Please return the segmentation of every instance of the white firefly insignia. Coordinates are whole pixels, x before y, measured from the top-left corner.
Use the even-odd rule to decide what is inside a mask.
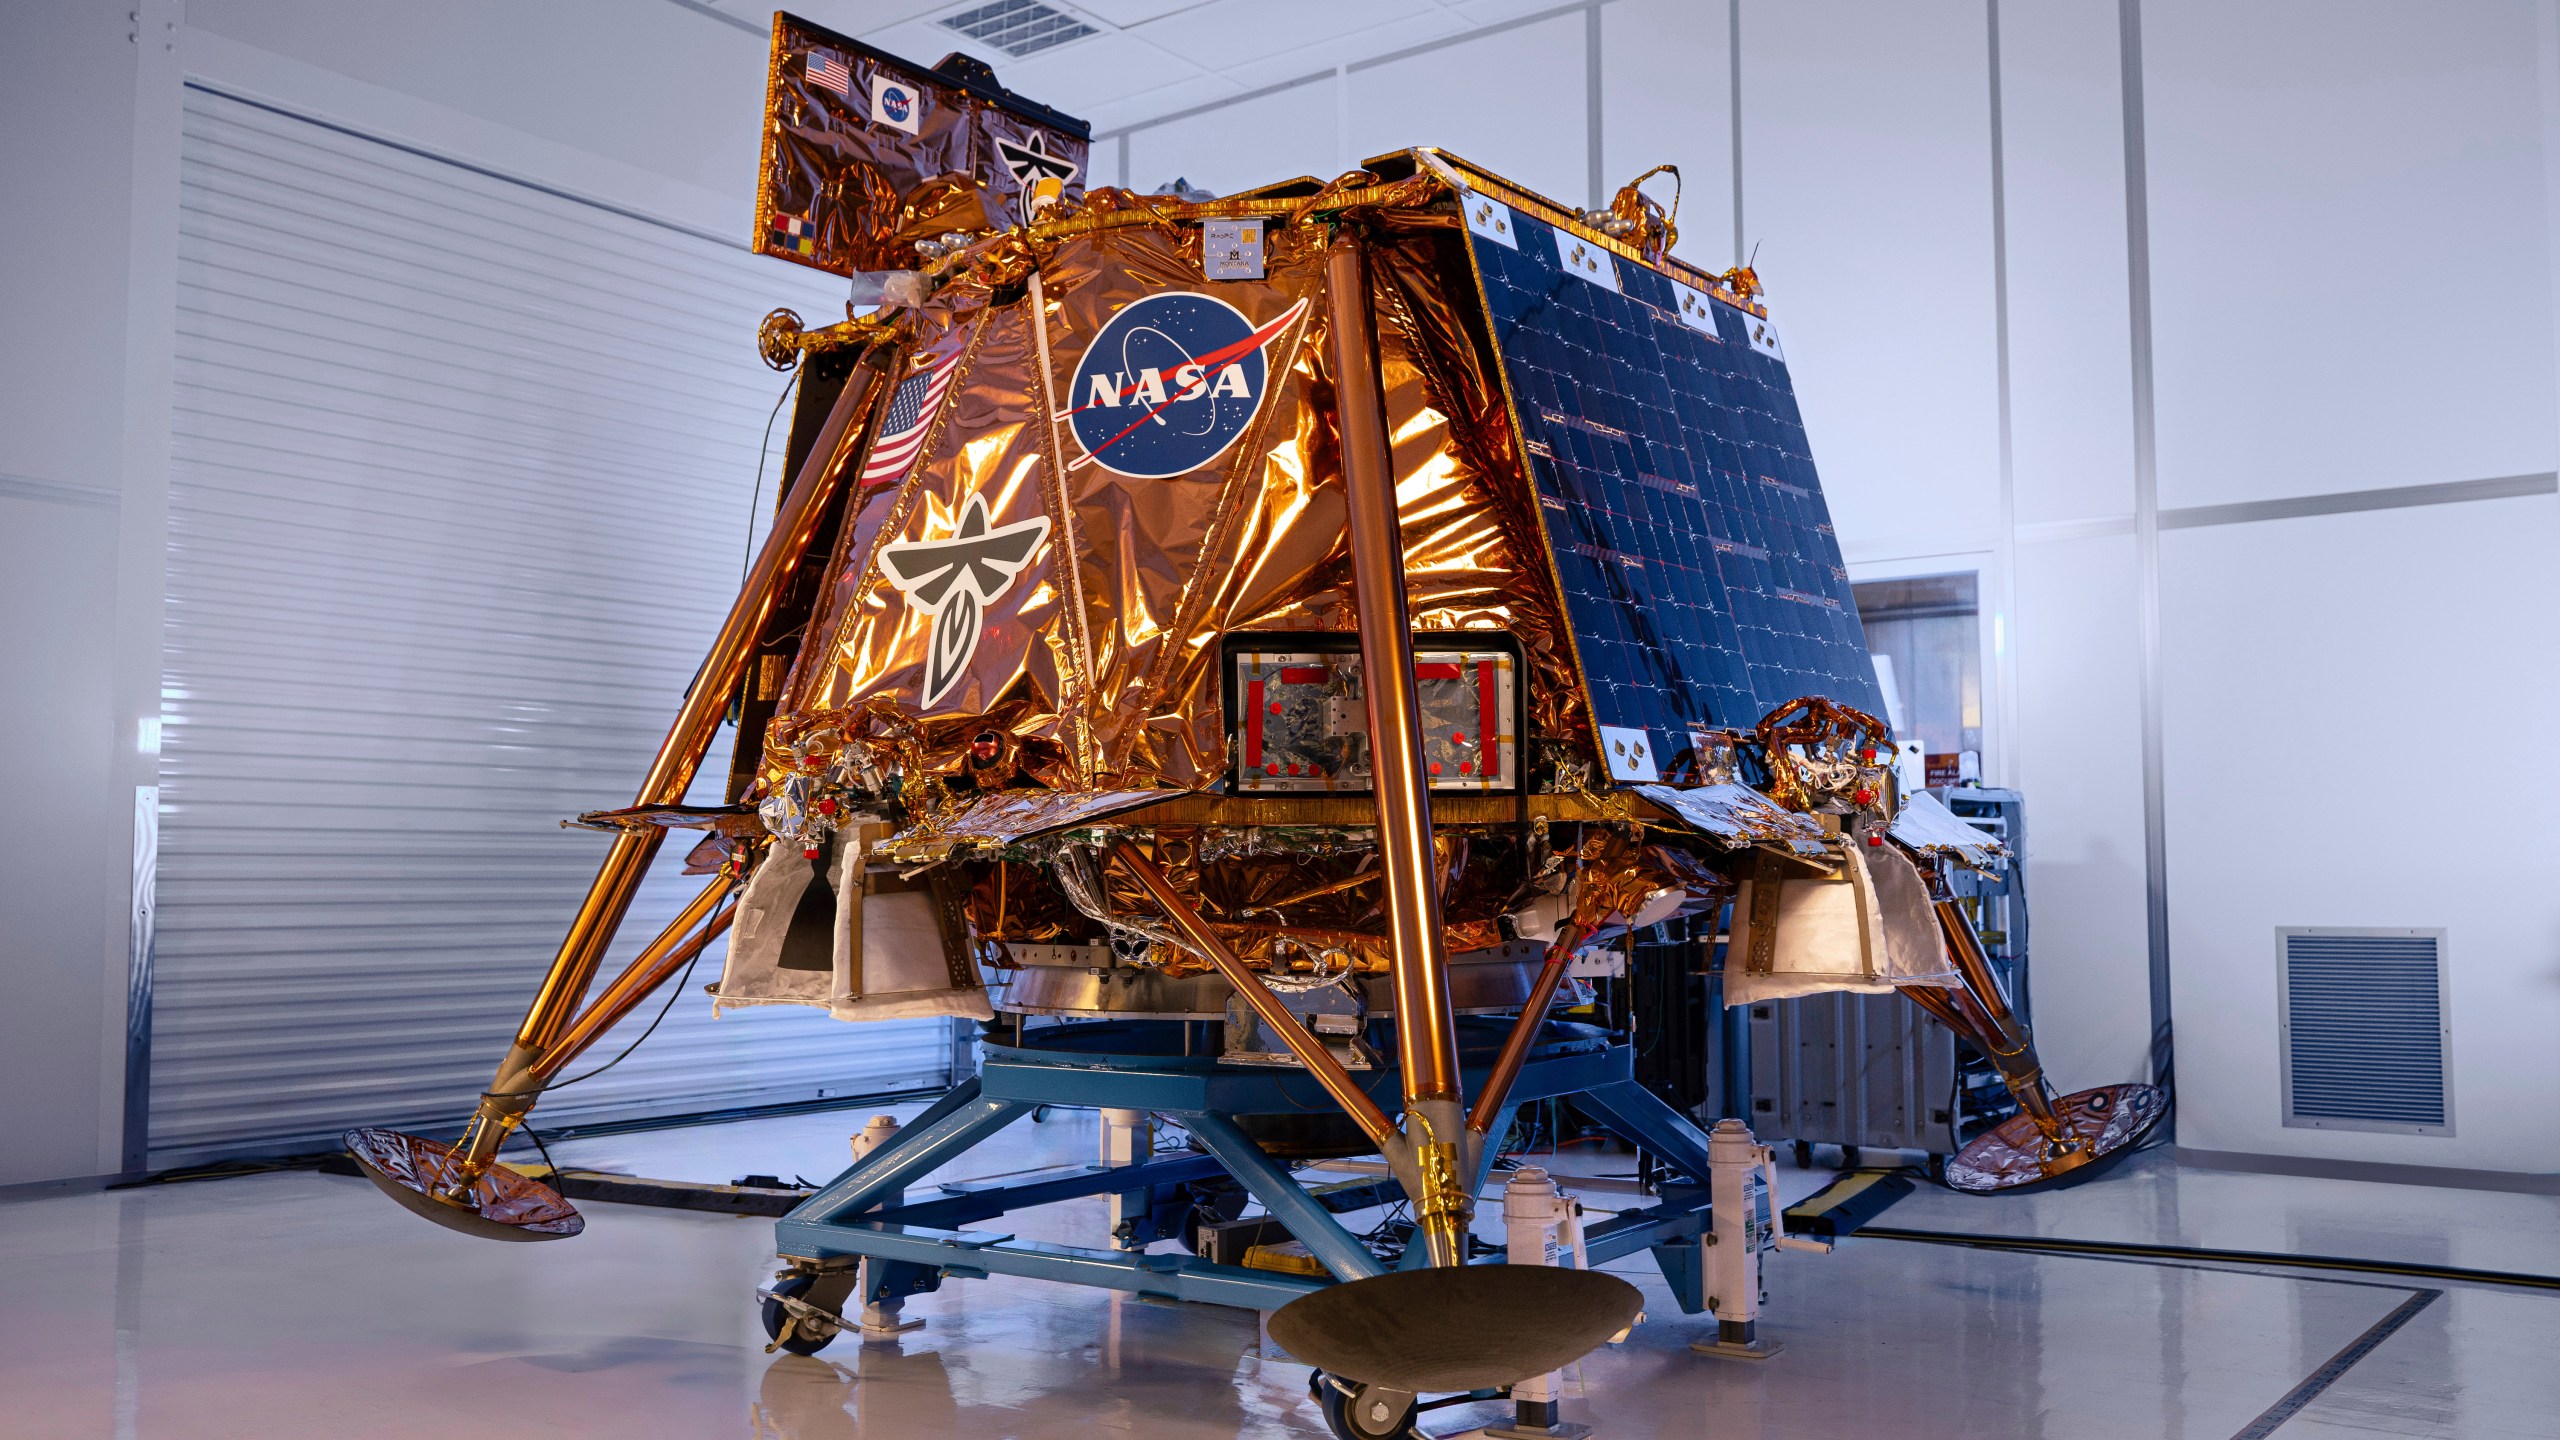
[[[1041,516],[993,530],[984,495],[972,495],[965,505],[954,533],[947,538],[902,541],[885,546],[880,553],[881,570],[915,610],[934,617],[921,708],[930,709],[955,687],[974,655],[982,632],[981,615],[1009,590],[1049,531],[1050,519]]]
[[[1066,157],[1051,150],[1043,132],[1033,130],[1021,144],[999,138],[996,142],[998,153],[1017,189],[1028,192],[1040,178],[1055,178],[1062,186],[1072,183],[1079,172],[1079,167]]]

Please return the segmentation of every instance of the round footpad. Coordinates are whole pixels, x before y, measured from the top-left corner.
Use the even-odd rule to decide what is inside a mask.
[[[354,1161],[378,1187],[409,1210],[443,1226],[480,1237],[513,1241],[533,1241],[572,1237],[583,1231],[583,1217],[553,1188],[501,1165],[493,1165],[475,1181],[466,1199],[445,1197],[457,1165],[450,1145],[386,1129],[364,1128],[346,1132],[342,1139]]]
[[[1398,1271],[1345,1282],[1297,1298],[1270,1316],[1269,1333],[1291,1356],[1336,1376],[1408,1392],[1447,1392],[1498,1388],[1560,1369],[1634,1323],[1642,1307],[1641,1291],[1615,1275],[1578,1269],[1494,1264]]]
[[[2054,1102],[2062,1133],[2059,1142],[2049,1141],[2028,1114],[2015,1115],[1974,1140],[1945,1165],[1945,1183],[1951,1188],[1972,1193],[2009,1192],[2058,1182],[2089,1178],[2137,1145],[2166,1114],[2165,1094],[2155,1087],[2142,1084],[2120,1084],[2076,1092]]]

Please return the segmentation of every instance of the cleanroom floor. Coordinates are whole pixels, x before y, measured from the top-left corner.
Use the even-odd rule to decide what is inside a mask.
[[[585,1235],[562,1244],[493,1245],[420,1224],[357,1179],[299,1172],[0,1202],[0,1427],[8,1437],[324,1437],[599,1436],[837,1440],[842,1437],[1323,1436],[1303,1365],[1258,1357],[1255,1316],[1021,1280],[955,1281],[909,1305],[925,1327],[884,1343],[841,1339],[819,1356],[765,1355],[751,1292],[771,1274],[770,1222],[595,1203]],[[1612,1437],[2466,1437],[2560,1435],[2560,1293],[2393,1277],[2004,1252],[1867,1237],[1827,1255],[1773,1255],[1764,1332],[1786,1348],[1763,1363],[1704,1358],[1687,1347],[1713,1326],[1679,1314],[1645,1256],[1612,1267],[1647,1289],[1650,1317],[1626,1344],[1588,1358],[1566,1414]],[[1924,1190],[1877,1222],[1892,1227],[2320,1253],[2560,1275],[2560,1199],[2191,1170],[2154,1151],[2098,1183],[2065,1192],[1983,1200]],[[555,1146],[562,1164],[684,1179],[833,1174],[867,1112],[843,1111],[597,1138]],[[954,1173],[980,1174],[1090,1159],[1098,1145],[1093,1114],[1059,1111],[966,1157]],[[1099,1199],[1007,1219],[1018,1233],[1098,1243]],[[1502,1417],[1495,1406],[1425,1416],[1441,1436]],[[1606,1174],[1629,1157],[1583,1148],[1556,1168]],[[1826,1172],[1780,1172],[1790,1199],[1827,1181]]]

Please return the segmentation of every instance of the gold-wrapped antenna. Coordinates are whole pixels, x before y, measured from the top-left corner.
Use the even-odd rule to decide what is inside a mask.
[[[767,365],[778,371],[790,371],[808,353],[866,346],[886,337],[893,327],[886,321],[871,317],[856,317],[812,331],[804,329],[800,316],[786,306],[769,313],[760,324],[757,338],[759,353]]]

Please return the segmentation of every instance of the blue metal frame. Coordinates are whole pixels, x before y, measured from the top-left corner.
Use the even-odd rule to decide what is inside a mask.
[[[1331,1109],[1331,1102],[1306,1072],[1290,1068],[1225,1066],[1214,1057],[1182,1056],[1175,1023],[1106,1021],[1051,1027],[1014,1046],[988,1044],[979,1077],[964,1082],[776,1224],[778,1254],[821,1264],[876,1258],[884,1294],[936,1289],[942,1279],[1018,1275],[1176,1299],[1269,1310],[1336,1281],[1380,1274],[1386,1266],[1235,1122],[1233,1116]],[[1552,1023],[1522,1070],[1494,1133],[1503,1134],[1519,1104],[1569,1095],[1616,1133],[1698,1182],[1667,1191],[1660,1204],[1594,1225],[1586,1241],[1594,1265],[1650,1247],[1688,1313],[1703,1307],[1700,1236],[1707,1227],[1706,1138],[1689,1120],[1632,1080],[1632,1052],[1590,1027]],[[1008,1231],[971,1228],[1017,1210],[1082,1196],[1159,1189],[1221,1175],[1231,1176],[1323,1264],[1333,1279],[1214,1264],[1184,1255],[1083,1248],[1018,1238]],[[1208,1153],[1121,1167],[1068,1167],[993,1185],[953,1184],[909,1200],[906,1187],[992,1137],[1041,1104],[1131,1109],[1166,1115],[1182,1124]],[[1465,1084],[1480,1085],[1508,1020],[1462,1020],[1461,1051]],[[1396,1071],[1378,1068],[1355,1077],[1391,1111],[1400,1104]],[[1489,1147],[1475,1178],[1480,1189],[1493,1159]],[[1404,1263],[1421,1263],[1423,1247],[1410,1246]]]

